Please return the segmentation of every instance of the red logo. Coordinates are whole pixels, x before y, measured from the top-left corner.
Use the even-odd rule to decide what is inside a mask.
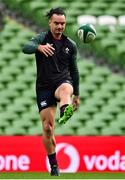
[[[58,143],[56,147],[57,157],[59,164],[60,172],[77,172],[80,164],[80,158],[79,154],[77,150],[73,145],[66,143]],[[50,170],[49,164],[48,162],[48,158],[46,158],[47,169]]]

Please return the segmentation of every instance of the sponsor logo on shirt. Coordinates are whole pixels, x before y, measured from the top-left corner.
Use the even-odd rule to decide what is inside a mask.
[[[45,107],[47,104],[46,100],[45,100],[40,103],[41,107]]]
[[[66,47],[65,52],[67,54],[69,54],[69,49],[70,48]]]

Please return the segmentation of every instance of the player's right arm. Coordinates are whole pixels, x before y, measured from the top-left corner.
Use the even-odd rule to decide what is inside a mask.
[[[22,48],[23,53],[28,54],[32,54],[37,52],[38,51],[39,51],[45,55],[46,57],[51,56],[54,54],[54,50],[56,50],[51,46],[53,45],[49,44],[42,45],[42,42],[45,36],[45,34],[41,34],[37,35],[38,36],[32,38],[29,42],[24,45],[23,50]]]

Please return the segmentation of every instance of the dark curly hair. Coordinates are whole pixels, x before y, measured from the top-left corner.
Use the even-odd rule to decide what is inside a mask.
[[[54,8],[50,9],[49,13],[48,11],[46,15],[49,20],[51,18],[53,14],[61,15],[65,15],[66,17],[66,15],[62,8],[58,7],[56,8]]]

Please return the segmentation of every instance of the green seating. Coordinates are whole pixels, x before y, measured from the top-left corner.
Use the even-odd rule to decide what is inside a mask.
[[[29,111],[22,114],[21,117],[22,121],[28,121],[33,122],[31,123],[35,126],[39,120],[40,121],[41,121],[40,118],[39,114],[35,112],[35,110],[31,111]]]
[[[118,75],[112,74],[114,75],[110,75],[108,78],[108,82],[112,84],[117,84],[121,86],[124,85],[125,81],[124,76],[120,75],[122,76]]]
[[[88,104],[90,104],[98,108],[99,108],[103,107],[106,103],[104,100],[99,97],[95,96],[91,96],[93,97],[87,99],[86,102]]]
[[[11,52],[6,53],[6,52],[7,51],[3,50],[2,51],[0,54],[1,61],[5,61],[3,62],[7,63],[6,66],[9,62],[10,63],[11,60],[15,58],[15,54]],[[8,68],[10,67],[5,67]]]
[[[100,9],[104,12],[108,7],[108,4],[103,1],[96,1],[92,3],[91,4],[91,8],[96,9]]]
[[[64,126],[60,126],[62,127],[56,127],[55,131],[55,135],[74,135],[74,130],[70,128],[70,129]]]
[[[114,97],[113,96],[112,92],[109,91],[105,89],[106,90],[102,89],[99,91],[95,91],[93,94],[94,97],[97,97],[105,101],[106,103],[110,98]]]
[[[4,113],[3,118],[0,119],[2,119],[1,122],[3,120],[9,123],[9,126],[11,126],[13,121],[17,120],[19,117],[16,113],[10,111],[6,111],[6,115],[4,112],[3,115]],[[1,113],[0,115],[1,117]]]
[[[85,83],[81,84],[80,88],[80,92],[81,94],[85,92],[87,92],[91,94],[92,93],[97,90],[97,88],[96,84],[92,84],[88,82],[89,83]]]
[[[1,127],[0,129],[0,135],[3,135],[4,133],[3,129]]]
[[[99,108],[94,106],[91,104],[83,104],[85,105],[81,105],[79,108],[79,109],[83,114],[87,114],[92,115],[98,112],[99,110]]]
[[[93,119],[86,122],[86,127],[91,127],[91,130],[93,128],[98,130],[102,129],[101,130],[106,126],[106,124],[104,121],[100,121],[100,119]]]
[[[118,50],[118,54],[120,61],[119,59],[119,63],[120,67],[124,68],[125,66],[125,51],[123,47],[124,47],[125,43],[124,43],[120,46],[119,46],[117,50]]]
[[[102,90],[114,93],[118,92],[121,88],[118,84],[110,82],[108,83],[106,83],[101,86],[101,88]]]
[[[33,122],[27,119],[23,119],[21,118],[18,120],[13,121],[12,126],[13,124],[13,128],[23,128],[27,129],[31,127],[34,127],[34,124],[32,123]]]
[[[111,8],[114,10],[120,10],[124,11],[125,9],[124,4],[125,3],[121,1],[117,1],[117,2],[112,4]]]
[[[103,113],[107,114],[108,113],[113,114],[111,115],[116,115],[122,112],[122,108],[118,107],[120,106],[112,105],[108,105],[102,108]]]
[[[3,47],[3,51],[11,52],[15,53],[19,53],[20,51],[20,45],[11,45],[10,47],[10,44],[5,44]]]
[[[42,126],[40,121],[37,123],[38,124],[33,127],[31,127],[27,130],[27,134],[30,135],[42,135]]]
[[[107,127],[102,129],[101,134],[102,135],[122,135],[123,134],[121,129],[116,126],[117,127]]]
[[[106,14],[118,17],[119,16],[123,14],[123,11],[121,9],[117,9],[113,8],[115,9],[109,9],[105,11],[105,15]]]
[[[77,115],[75,116],[75,112],[73,116],[75,117],[71,117],[73,118],[72,119],[68,121],[65,125],[65,128],[69,129],[73,129],[74,130],[80,127],[81,127],[82,123],[80,121],[80,117],[79,119]]]
[[[75,121],[76,124],[80,127],[85,125],[86,121],[87,121],[91,119],[91,115],[86,113],[81,113],[83,112],[78,109],[76,113],[74,113],[74,114],[71,121],[70,121],[72,124],[72,120]],[[77,121],[77,122],[76,123],[76,121]],[[79,124],[79,122],[80,122],[80,123]]]
[[[13,126],[9,126],[11,127],[6,127],[4,131],[4,134],[7,135],[26,135],[27,133],[27,132],[24,128],[18,127],[17,128],[13,128]]]
[[[114,115],[109,113],[101,112],[98,113],[93,116],[93,119],[96,119],[96,121],[105,122],[103,123],[107,124],[107,126],[108,126],[110,122],[114,120]]]
[[[77,130],[77,135],[98,135],[99,134],[97,129],[95,127],[95,129],[91,127],[88,127],[84,126],[86,127],[82,127],[78,129]]]
[[[65,10],[67,7],[68,3],[65,1],[54,1],[49,3],[50,7],[54,7],[52,8],[57,7],[59,6]],[[48,7],[48,4],[47,5]]]
[[[15,113],[19,115],[20,115],[27,111],[27,109],[22,105],[23,106],[16,104],[12,105],[14,106],[9,106],[7,107],[7,111],[9,111],[13,113]]]
[[[115,54],[118,43],[118,40],[114,39],[110,39],[112,38],[108,39],[110,38],[106,39],[102,39],[101,42],[101,46],[103,49],[103,56],[106,58],[108,58],[110,53],[110,58],[109,61],[112,65],[116,59],[115,58],[117,57],[116,54]],[[105,53],[106,52],[108,53]]]
[[[4,113],[0,113],[0,118],[1,116],[0,121],[0,128],[4,128],[5,130],[5,128],[10,126],[9,122],[6,120],[6,114]]]
[[[106,67],[101,66],[101,68],[99,67],[94,68],[93,70],[93,74],[97,76],[100,76],[105,78],[109,77],[109,79],[111,74],[112,74],[110,70]],[[113,75],[113,77],[114,77],[114,76]]]
[[[76,8],[81,10],[85,10],[87,8],[88,4],[86,2],[80,1],[82,2],[78,1],[80,2],[72,1],[70,5],[71,10],[72,8]]]
[[[3,95],[3,93],[1,93],[1,98],[0,98],[0,106],[2,106],[3,108],[7,107],[10,104],[10,100],[9,99],[8,100],[6,96],[2,96]],[[6,94],[8,94],[6,93]],[[4,93],[5,94],[5,93]]]
[[[85,14],[89,15],[87,14],[91,15],[98,16],[105,14],[104,13],[103,9],[97,9],[96,7],[94,8],[91,7],[91,8],[85,10],[84,13]]]
[[[87,83],[90,84],[88,83],[93,84],[98,86],[102,84],[104,84],[102,83],[106,80],[101,76],[96,76],[96,75],[92,73],[92,76],[86,78]]]
[[[14,77],[12,78],[15,79],[20,73],[21,75],[21,69],[16,69],[13,67],[11,67],[11,68],[7,66],[3,68],[3,73],[7,75]]]
[[[0,83],[5,84],[6,84],[13,81],[13,77],[12,77],[9,75],[2,73],[0,77]]]

